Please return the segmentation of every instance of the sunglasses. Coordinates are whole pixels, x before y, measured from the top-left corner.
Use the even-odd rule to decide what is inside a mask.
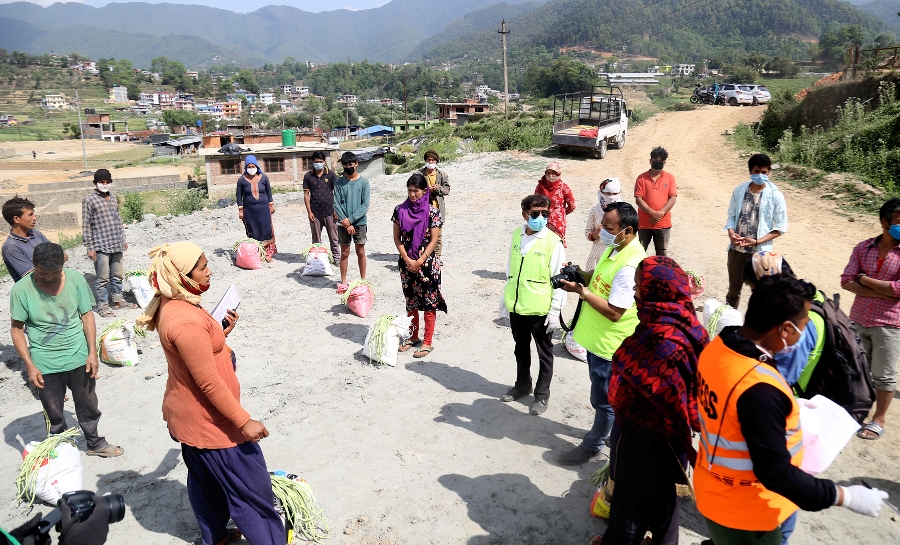
[[[534,211],[530,212],[530,216],[532,219],[536,219],[540,216],[544,216],[542,217],[547,218],[549,217],[549,211],[547,210],[542,210],[540,211]]]

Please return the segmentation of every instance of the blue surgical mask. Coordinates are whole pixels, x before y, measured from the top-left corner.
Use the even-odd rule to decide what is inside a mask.
[[[621,244],[614,242],[619,234],[613,234],[609,232],[604,228],[600,231],[600,241],[607,246],[612,246],[614,249],[619,247]]]
[[[779,355],[787,355],[797,350],[800,346],[800,340],[798,337],[798,341],[792,345],[788,345],[785,339],[783,338],[784,348],[776,353]],[[791,322],[789,322],[792,327],[796,330],[801,337],[803,336],[803,332],[795,325]]]
[[[764,185],[770,180],[766,174],[753,174],[750,177],[753,184],[760,185]]]
[[[314,162],[313,165],[314,169],[318,171],[320,171],[324,169],[324,163]]]
[[[537,218],[533,218],[529,217],[527,221],[528,228],[535,232],[541,231],[546,225],[549,219],[542,216],[538,216]]]
[[[900,241],[900,224],[892,224],[890,227],[889,232],[890,236],[894,239],[898,241]]]

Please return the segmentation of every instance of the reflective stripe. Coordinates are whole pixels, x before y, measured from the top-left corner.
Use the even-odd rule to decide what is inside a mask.
[[[786,438],[789,438],[797,433],[801,432],[802,430],[800,426],[798,424],[798,427],[793,429],[787,430],[786,434]]]
[[[793,447],[789,449],[789,453],[790,453],[792,457],[798,453],[803,447],[803,444],[802,439],[798,444]]]
[[[728,458],[717,456],[715,460],[715,464],[729,469],[740,471],[753,471],[753,462],[748,458]]]
[[[755,366],[755,370],[760,373],[768,376],[777,380],[781,384],[790,392],[791,390],[789,386],[786,383],[785,379],[776,371],[769,368],[764,364]]]

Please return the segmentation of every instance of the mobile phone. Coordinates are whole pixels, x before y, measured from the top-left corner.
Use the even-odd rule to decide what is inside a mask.
[[[223,318],[221,323],[223,328],[223,330],[228,328],[229,324],[227,320],[227,318]],[[228,309],[235,312],[240,305],[240,302],[238,302],[234,309]]]

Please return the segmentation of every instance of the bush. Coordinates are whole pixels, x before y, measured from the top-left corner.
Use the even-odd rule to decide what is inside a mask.
[[[694,104],[687,102],[680,102],[673,104],[666,109],[673,111],[692,111],[698,108],[698,106]]]
[[[145,208],[145,200],[142,194],[138,192],[126,192],[124,195],[121,207],[121,212],[122,218],[125,223],[130,223],[142,221]]]
[[[735,66],[729,69],[730,74],[725,81],[729,83],[748,84],[754,84],[759,74],[757,70],[748,66]]]
[[[68,236],[63,233],[58,233],[58,242],[60,246],[64,249],[69,249],[81,245],[83,242],[82,234],[79,233],[72,236]]]
[[[174,216],[186,215],[205,208],[206,200],[199,189],[187,189],[185,190],[175,190],[169,195],[168,212]]]
[[[646,109],[638,108],[632,110],[632,114],[629,120],[629,128],[640,124],[644,122],[652,116],[652,113]]]

